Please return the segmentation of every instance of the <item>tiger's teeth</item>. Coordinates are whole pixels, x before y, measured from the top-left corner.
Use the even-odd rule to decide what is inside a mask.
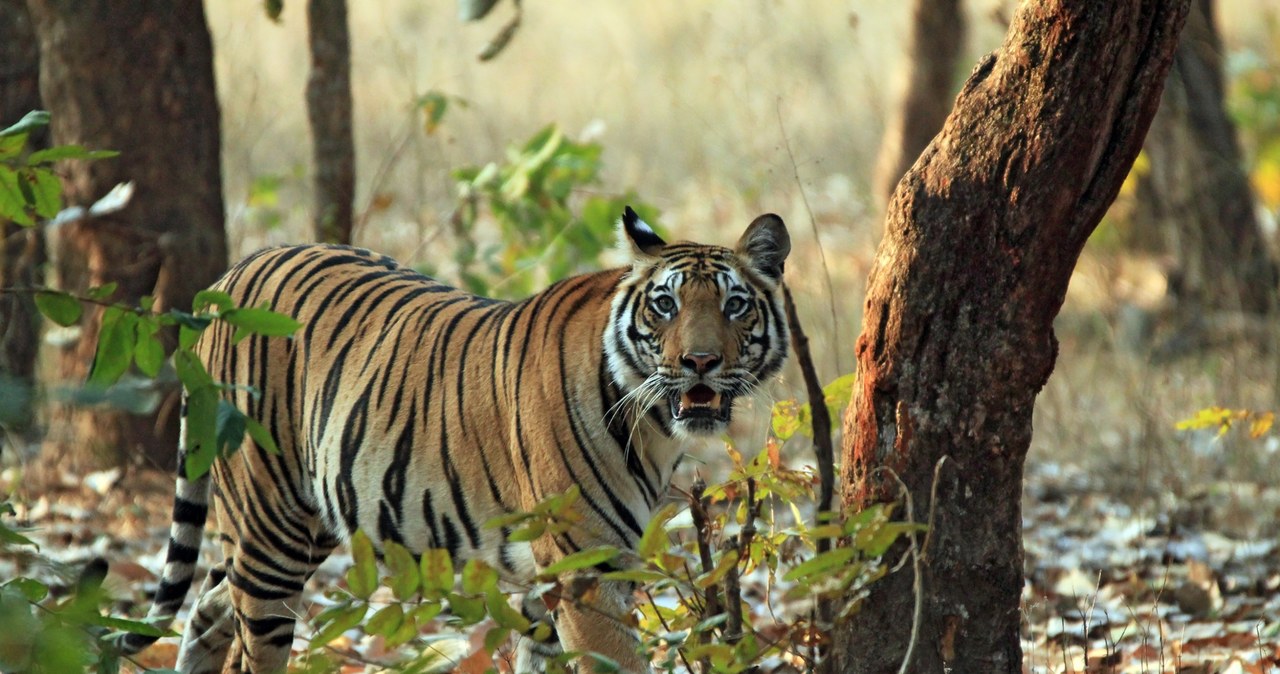
[[[698,408],[706,408],[715,409],[720,406],[722,397],[720,393],[716,392],[712,398],[708,401],[703,403],[694,402],[687,393],[682,394],[678,411],[682,413],[687,409]]]

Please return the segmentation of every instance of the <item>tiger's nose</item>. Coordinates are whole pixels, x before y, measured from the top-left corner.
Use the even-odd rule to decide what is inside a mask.
[[[704,374],[715,368],[723,361],[719,354],[700,352],[683,354],[680,359],[682,366],[699,374]]]

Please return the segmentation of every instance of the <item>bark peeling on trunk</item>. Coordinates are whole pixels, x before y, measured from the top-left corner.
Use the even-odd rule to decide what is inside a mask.
[[[1019,601],[1022,583],[1020,502],[1024,459],[1030,443],[1033,400],[1054,368],[1057,348],[1052,328],[1080,250],[1120,188],[1153,117],[1189,0],[1055,0],[1022,3],[1001,49],[980,61],[963,88],[944,127],[894,192],[868,289],[861,335],[856,344],[859,384],[844,421],[843,501],[850,509],[900,498],[886,467],[902,477],[922,518],[928,510],[935,463],[948,456],[937,486],[936,523],[923,564],[924,603],[919,643],[909,672],[1021,672]],[[837,629],[824,672],[897,672],[911,633],[913,600],[911,566],[875,584],[858,615]]]

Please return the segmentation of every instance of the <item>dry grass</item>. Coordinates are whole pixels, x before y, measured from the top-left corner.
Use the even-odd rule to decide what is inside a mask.
[[[525,24],[506,52],[487,65],[474,57],[511,12],[505,3],[496,17],[476,26],[458,24],[450,2],[351,3],[361,206],[377,194],[391,196],[390,206],[372,215],[356,239],[410,262],[430,262],[447,272],[451,241],[439,233],[453,206],[450,168],[501,159],[504,147],[554,120],[571,133],[603,123],[605,192],[633,188],[664,210],[664,225],[683,236],[727,243],[757,212],[776,211],[790,223],[797,244],[789,275],[825,379],[853,369],[852,341],[860,326],[862,293],[881,225],[868,194],[870,167],[892,102],[909,2],[768,0],[748,5],[724,1],[693,5],[675,0],[628,3],[526,2]],[[1079,461],[1111,477],[1120,491],[1185,490],[1225,470],[1276,478],[1261,442],[1231,448],[1175,433],[1173,422],[1210,403],[1275,408],[1276,359],[1249,348],[1226,346],[1158,366],[1124,346],[1124,305],[1155,306],[1163,283],[1149,264],[1086,253],[1059,324],[1063,345],[1056,373],[1038,401],[1032,458]],[[302,106],[307,64],[302,3],[293,2],[279,25],[268,22],[257,4],[209,3],[224,116],[225,163],[233,252],[240,255],[267,243],[307,239],[309,138]],[[1268,0],[1221,0],[1220,15],[1229,46],[1264,44],[1268,33],[1257,17]],[[283,224],[270,231],[252,223],[247,194],[254,177],[282,175]],[[971,2],[969,62],[998,45],[1004,30],[991,11],[1012,2]],[[451,109],[440,132],[427,136],[412,101],[432,89],[466,100]],[[836,298],[829,298],[818,246],[824,250]],[[812,204],[817,227],[811,229],[801,190]],[[795,152],[794,166],[782,143],[784,133]]]

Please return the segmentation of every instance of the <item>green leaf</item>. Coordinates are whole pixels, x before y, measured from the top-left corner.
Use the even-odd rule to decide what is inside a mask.
[[[838,422],[844,409],[849,405],[852,399],[854,387],[857,379],[855,371],[837,378],[823,387],[825,401],[831,413],[831,417]]]
[[[246,416],[231,401],[224,399],[219,399],[217,406],[216,421],[216,441],[219,456],[230,456],[242,446],[246,430]]]
[[[669,546],[668,537],[665,526],[680,511],[681,505],[674,503],[668,503],[652,516],[637,546],[637,551],[644,560],[652,559],[667,550]]]
[[[448,550],[435,548],[425,550],[420,556],[420,570],[423,590],[435,590],[441,592],[446,592],[453,588],[455,574]]]
[[[617,548],[610,546],[600,546],[576,552],[566,556],[560,560],[542,569],[540,575],[544,577],[554,577],[566,572],[590,568],[615,558],[621,553]]]
[[[449,98],[442,93],[434,90],[428,92],[418,99],[418,104],[424,115],[424,129],[427,135],[432,135],[438,128],[448,108]]]
[[[451,612],[461,620],[464,625],[473,625],[484,619],[486,615],[485,601],[481,598],[454,593],[447,593],[447,597]]]
[[[617,661],[598,653],[589,651],[582,655],[595,661],[594,665],[589,667],[588,670],[597,674],[613,674],[622,670]]]
[[[858,551],[850,547],[840,547],[818,555],[792,568],[785,574],[784,579],[788,581],[801,581],[833,570],[844,566],[855,558]]]
[[[198,330],[193,329],[185,325],[179,325],[179,336],[178,343],[181,350],[190,352],[198,341],[202,329]],[[177,321],[173,315],[167,315],[162,318]]]
[[[784,441],[789,439],[801,430],[802,425],[799,412],[801,406],[794,400],[780,400],[773,405],[771,419],[771,430],[776,437]]]
[[[194,339],[198,338],[199,334],[211,324],[213,319],[209,316],[199,316],[184,312],[175,309],[171,309],[168,314],[177,324],[189,330],[194,333],[190,343],[184,346],[190,346],[194,343]]]
[[[349,589],[353,595],[361,599],[368,599],[378,587],[378,576],[375,553],[371,540],[362,530],[357,530],[352,538],[351,546],[354,563],[347,573],[346,577]]]
[[[72,144],[35,151],[28,158],[28,163],[33,165],[38,164],[51,163],[59,160],[70,159],[86,159],[91,160],[109,158],[119,156],[120,152],[108,150],[89,150],[80,145]]]
[[[157,376],[163,364],[165,356],[163,345],[158,337],[159,327],[154,319],[141,318],[137,322],[137,330],[134,354],[134,361],[140,371],[152,378]]]
[[[729,615],[728,613],[721,613],[705,619],[699,622],[691,628],[691,632],[696,633],[702,633],[720,626],[727,622]]]
[[[396,649],[419,635],[420,629],[418,624],[414,619],[414,613],[411,611],[404,615],[404,618],[398,627],[389,634],[385,636],[385,643],[388,649]]]
[[[177,636],[175,632],[161,628],[149,623],[112,617],[90,613],[81,617],[86,623],[119,631],[160,638],[164,637]]]
[[[404,613],[400,604],[393,603],[377,611],[366,623],[365,632],[371,635],[389,636],[399,628],[404,620]]]
[[[86,296],[95,301],[107,301],[114,295],[118,287],[118,283],[114,282],[109,282],[100,286],[91,288],[86,291]]]
[[[420,604],[413,609],[410,614],[414,622],[420,625],[428,623],[436,618],[443,610],[443,602],[427,600]]]
[[[496,529],[522,523],[535,518],[535,514],[523,512],[516,512],[495,516],[490,518],[483,523],[482,527],[486,529]]]
[[[61,183],[57,176],[47,169],[39,168],[31,171],[29,182],[32,197],[31,205],[39,217],[49,219],[57,215],[62,208],[62,188]]]
[[[30,602],[37,603],[44,600],[48,595],[49,589],[47,585],[31,578],[20,577],[7,582],[0,586],[6,588],[12,588],[16,590]]]
[[[911,532],[924,531],[927,527],[921,524],[902,522],[894,522],[885,524],[875,529],[868,537],[859,536],[857,540],[857,546],[868,557],[882,557],[896,541],[903,535]]]
[[[174,361],[175,369],[179,379],[190,394],[199,389],[214,387],[214,382],[195,353],[188,347],[183,347],[174,353]]]
[[[546,530],[547,524],[545,520],[539,519],[532,520],[526,525],[511,531],[508,537],[508,541],[515,542],[529,542],[541,537]]]
[[[29,201],[22,187],[25,180],[19,172],[15,171],[4,165],[0,165],[0,218],[11,220],[21,226],[33,226],[36,222],[28,211]]]
[[[267,336],[290,336],[300,327],[300,323],[289,316],[261,308],[240,308],[226,311],[220,317],[238,328],[233,336],[233,344],[237,343],[249,334],[257,334]]]
[[[83,312],[82,306],[79,300],[64,292],[38,292],[34,297],[34,302],[41,313],[55,323],[64,327],[74,325],[79,322]]]
[[[463,591],[472,594],[482,594],[497,587],[498,575],[496,571],[482,560],[472,559],[467,561],[463,568],[461,576]]]
[[[134,328],[137,318],[133,313],[125,311],[117,307],[109,307],[104,311],[101,322],[96,353],[88,379],[88,385],[105,388],[115,383],[126,371],[133,360],[134,346]]]
[[[26,144],[28,135],[24,133],[10,136],[0,136],[0,161],[10,160],[18,156]]]
[[[0,542],[9,545],[26,545],[34,547],[38,550],[39,546],[37,543],[5,525],[0,524]]]
[[[194,481],[208,472],[217,456],[217,424],[218,398],[217,390],[211,384],[193,389],[189,385],[186,406],[186,454],[185,469],[187,480]]]
[[[6,137],[29,133],[31,131],[48,125],[51,117],[47,111],[30,111],[17,123],[7,128],[0,131],[0,137]]]
[[[215,307],[219,313],[227,312],[234,308],[234,301],[228,293],[222,291],[211,289],[208,289],[197,292],[192,302],[192,309],[194,313],[201,313],[211,306]]]
[[[498,625],[515,630],[518,633],[525,633],[530,629],[531,623],[521,612],[514,609],[507,601],[506,595],[496,588],[487,594],[487,606],[489,614]]]
[[[700,575],[695,581],[695,585],[700,588],[705,589],[721,581],[733,567],[735,567],[738,561],[738,554],[737,550],[730,550],[722,556],[714,568],[710,572]]]
[[[390,588],[397,599],[403,601],[411,599],[417,592],[420,585],[420,578],[418,564],[411,552],[404,546],[389,540],[384,543],[384,560],[390,575],[386,578],[386,585]]]
[[[323,647],[362,622],[367,611],[367,606],[364,603],[334,607],[317,616],[317,624],[323,621],[324,625],[311,638],[312,647]]]
[[[484,648],[487,653],[492,656],[498,649],[506,643],[512,631],[509,627],[495,627],[486,632],[484,639]]]
[[[246,417],[245,419],[247,432],[258,447],[271,454],[279,454],[280,450],[270,432],[258,421],[252,418]]]
[[[545,515],[562,516],[568,512],[580,497],[580,487],[575,484],[564,492],[547,497],[533,507],[532,512]]]

